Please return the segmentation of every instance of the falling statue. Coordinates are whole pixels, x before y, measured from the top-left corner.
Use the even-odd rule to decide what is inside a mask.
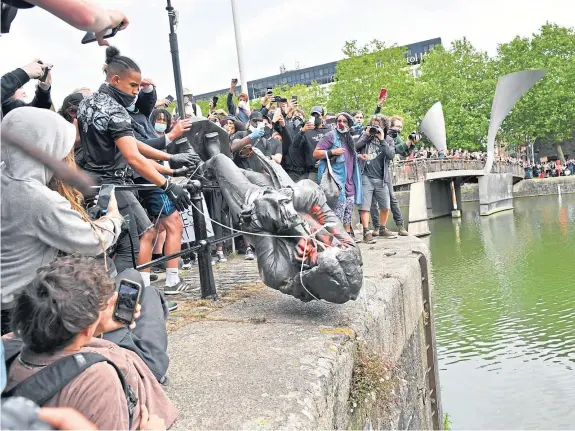
[[[339,220],[327,204],[325,196],[317,184],[309,180],[294,182],[279,165],[268,159],[258,150],[253,149],[269,174],[256,173],[238,168],[230,158],[223,154],[214,155],[203,166],[204,174],[216,180],[235,220],[243,231],[251,233],[258,255],[258,264],[260,276],[266,285],[304,301],[323,299],[335,303],[342,303],[356,299],[362,286],[363,275],[361,254],[354,241],[345,231]]]

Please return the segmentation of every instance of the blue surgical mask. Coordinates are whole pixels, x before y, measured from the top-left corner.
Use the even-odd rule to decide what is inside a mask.
[[[133,104],[129,106],[125,109],[130,112],[134,112],[136,107],[135,108],[135,104]]]
[[[155,130],[160,133],[164,133],[166,131],[167,125],[162,123],[155,123]]]

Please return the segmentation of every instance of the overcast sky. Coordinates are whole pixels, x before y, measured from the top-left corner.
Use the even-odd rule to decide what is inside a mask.
[[[547,0],[543,2],[532,0],[404,0],[400,2],[377,0],[237,0],[239,10],[236,17],[241,35],[246,81],[279,73],[279,65],[284,64],[288,69],[294,69],[296,62],[305,67],[341,59],[344,41],[354,39],[363,44],[375,38],[390,44],[403,45],[440,36],[445,47],[454,40],[466,36],[475,46],[494,54],[498,43],[508,41],[516,35],[529,36],[547,21],[570,27],[575,26],[575,0]],[[74,88],[86,86],[95,91],[103,80],[102,66],[105,58],[105,47],[79,44],[83,34],[40,9],[20,10],[9,34],[1,36],[0,55],[3,73],[30,62],[35,56],[53,65],[53,97],[56,107]],[[238,76],[238,69],[230,0],[172,0],[173,5],[179,12],[178,36],[184,86],[198,94],[227,87],[231,78]],[[102,6],[122,10],[130,19],[130,26],[110,41],[139,64],[144,76],[156,79],[160,98],[175,93],[168,36],[169,28],[164,0],[99,0]],[[33,96],[33,84],[26,87],[28,96]]]

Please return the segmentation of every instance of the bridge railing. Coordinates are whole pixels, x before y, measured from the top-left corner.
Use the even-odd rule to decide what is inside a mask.
[[[392,163],[392,171],[393,179],[395,185],[403,185],[426,180],[428,174],[433,173],[451,171],[480,171],[484,169],[485,162],[482,160],[441,159],[415,159],[411,160],[403,160]],[[520,165],[503,162],[495,162],[492,169],[492,173],[511,173],[515,176],[524,177],[524,170]]]

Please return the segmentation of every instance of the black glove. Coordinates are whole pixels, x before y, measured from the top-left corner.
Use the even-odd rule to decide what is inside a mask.
[[[182,188],[182,187],[167,180],[162,189],[179,212],[186,210],[191,204],[191,200],[186,190]]]
[[[171,155],[170,162],[173,162],[177,164],[181,164],[185,166],[195,166],[201,162],[201,158],[195,153],[189,152],[185,152],[187,153],[182,153]]]
[[[172,177],[187,177],[189,173],[193,172],[191,167],[184,166],[184,167],[177,169],[173,169]]]

